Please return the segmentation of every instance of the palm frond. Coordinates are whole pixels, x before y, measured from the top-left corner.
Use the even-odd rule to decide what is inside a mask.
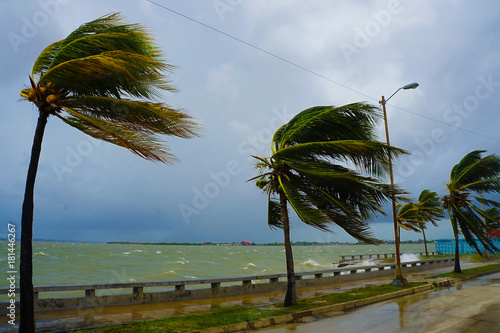
[[[135,154],[145,159],[170,164],[175,161],[175,157],[164,148],[159,138],[151,134],[138,131],[129,124],[122,123],[85,116],[66,107],[64,109],[71,115],[64,117],[58,114],[55,115],[67,124],[81,131],[86,134],[98,139],[126,148]]]
[[[281,229],[283,228],[283,224],[281,215],[281,211],[279,199],[277,199],[273,197],[272,198],[270,193],[268,196],[268,226],[272,229]]]
[[[124,51],[109,51],[85,58],[70,60],[53,67],[40,77],[39,84],[51,83],[58,87],[63,87],[74,95],[112,96],[119,98],[124,94],[131,96],[150,99],[160,96],[158,89],[168,89],[168,85],[163,79],[163,75],[161,71],[165,69],[165,64],[142,55]]]
[[[336,160],[340,162],[351,162],[362,170],[375,175],[380,175],[383,170],[388,170],[388,166],[387,159],[389,152],[394,156],[406,153],[404,150],[393,147],[388,147],[386,144],[374,141],[342,140],[337,141],[311,142],[285,147],[272,155],[272,159],[291,160],[300,160],[307,161],[313,159],[329,159]]]
[[[463,207],[455,210],[457,218],[457,222],[460,228],[461,232],[468,244],[474,247],[478,253],[482,253],[478,246],[477,242],[481,243],[484,248],[492,252],[500,250],[495,247],[495,246],[487,236],[485,232],[485,226],[481,218],[481,214],[477,213],[481,210],[476,207],[470,204],[469,207]]]
[[[95,118],[109,120],[121,123],[125,123],[142,132],[157,133],[185,138],[190,138],[198,136],[199,129],[199,125],[195,122],[186,114],[166,106],[161,103],[155,103],[143,101],[138,101],[126,99],[118,99],[106,96],[90,96],[72,96],[65,99],[65,105],[74,111],[87,116]]]
[[[340,140],[349,138],[355,140],[374,140],[373,129],[376,122],[378,109],[371,105],[363,103],[355,103],[339,107],[327,106],[320,106],[307,109],[301,112],[289,121],[281,134],[279,148],[302,143]]]
[[[279,181],[282,189],[288,201],[300,219],[305,223],[318,229],[325,231],[329,230],[327,225],[330,221],[323,213],[306,200],[303,195],[299,192],[297,188],[290,183],[290,180],[283,177],[279,177]]]
[[[38,76],[42,73],[47,71],[51,66],[53,58],[58,51],[60,46],[63,41],[58,41],[53,43],[48,46],[43,50],[35,61],[32,70],[32,76]]]

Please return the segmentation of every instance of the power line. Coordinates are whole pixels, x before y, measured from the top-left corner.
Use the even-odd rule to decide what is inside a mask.
[[[378,102],[378,99],[351,88],[345,85],[307,68],[259,47],[211,26],[179,12],[151,0],[145,0],[159,7],[207,28],[225,36],[259,51],[291,65],[323,79],[367,98]],[[500,142],[500,139],[492,137],[479,133],[456,126],[447,123],[403,108],[389,104],[393,107],[414,115],[449,127],[482,137]]]

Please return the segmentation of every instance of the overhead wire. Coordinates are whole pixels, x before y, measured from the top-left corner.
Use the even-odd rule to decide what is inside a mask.
[[[316,72],[305,67],[257,46],[232,35],[198,20],[151,0],[145,0],[148,2],[170,12],[216,32],[236,41],[259,51],[307,72],[320,78],[335,84],[343,88],[372,100],[379,101],[378,99],[361,92]],[[397,106],[392,104],[388,104],[393,107],[416,116],[468,133],[496,141],[500,141],[500,139],[479,133],[456,126],[437,119],[420,114]]]

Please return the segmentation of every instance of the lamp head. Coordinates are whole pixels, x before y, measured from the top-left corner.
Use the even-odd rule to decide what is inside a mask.
[[[412,82],[414,83],[410,83],[402,87],[402,89],[414,89],[418,87],[420,85],[416,82]]]

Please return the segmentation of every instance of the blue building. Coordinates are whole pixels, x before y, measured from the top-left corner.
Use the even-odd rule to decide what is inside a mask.
[[[435,241],[436,252],[443,254],[455,254],[455,240],[449,239],[443,239]],[[476,253],[476,250],[465,241],[465,239],[459,239],[459,254],[465,254]],[[490,239],[496,247],[500,249],[500,238],[490,238]],[[478,247],[482,252],[485,248],[478,242]],[[500,253],[498,250],[496,253]]]

